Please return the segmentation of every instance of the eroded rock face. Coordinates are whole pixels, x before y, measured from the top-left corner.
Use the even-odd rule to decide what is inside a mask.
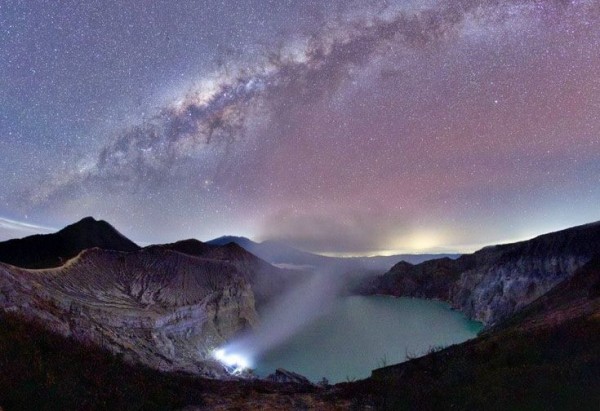
[[[31,271],[0,263],[0,308],[9,311],[16,311],[28,317],[42,320],[47,327],[64,335],[98,344],[129,359],[163,370],[188,371],[214,377],[224,376],[225,372],[222,366],[212,359],[210,352],[240,331],[255,326],[258,320],[254,305],[254,296],[250,285],[236,267],[224,261],[202,259],[163,249],[148,249],[129,253],[93,249],[84,251],[61,267]]]
[[[485,324],[493,324],[508,317],[547,292],[562,281],[569,277],[589,260],[591,256],[565,254],[556,256],[538,257],[532,257],[524,256],[515,260],[508,261],[462,272],[458,280],[450,285],[448,299],[452,306],[462,311],[471,318],[481,321]]]
[[[595,223],[541,236],[531,240],[518,243],[487,247],[475,253],[462,256],[456,260],[446,259],[431,260],[417,265],[400,262],[387,273],[362,288],[361,292],[369,294],[383,294],[438,299],[449,302],[453,307],[465,313],[471,318],[481,321],[487,325],[493,325],[508,317],[547,292],[555,286],[570,277],[596,254],[600,252],[600,223]]]

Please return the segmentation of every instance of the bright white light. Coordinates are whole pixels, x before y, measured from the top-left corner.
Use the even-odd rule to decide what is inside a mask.
[[[225,365],[230,373],[235,374],[240,374],[243,370],[248,369],[250,365],[248,360],[242,356],[238,354],[232,353],[228,353],[223,349],[217,349],[213,351],[213,357],[220,362]]]

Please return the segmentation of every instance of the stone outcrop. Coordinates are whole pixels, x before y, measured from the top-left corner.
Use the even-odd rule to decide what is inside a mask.
[[[50,329],[66,336],[97,344],[123,355],[126,359],[163,370],[186,371],[216,377],[225,376],[224,368],[211,358],[212,351],[239,332],[254,326],[258,322],[254,304],[254,297],[250,284],[236,266],[225,261],[199,258],[166,249],[154,248],[126,253],[95,248],[84,251],[60,267],[37,270],[26,269],[0,263],[0,308],[42,321]]]
[[[297,373],[293,372],[281,368],[277,368],[275,372],[266,377],[266,380],[274,382],[285,383],[290,383],[308,385],[312,384],[307,378]]]
[[[600,252],[600,223],[594,223],[540,236],[528,241],[510,244],[487,247],[475,253],[462,256],[454,261],[447,258],[428,261],[417,265],[401,262],[396,265],[387,273],[362,287],[360,292],[368,294],[380,294],[437,299],[449,302],[453,307],[489,326],[495,324],[508,317],[547,292],[562,281],[572,276],[575,271],[591,259],[595,254]]]

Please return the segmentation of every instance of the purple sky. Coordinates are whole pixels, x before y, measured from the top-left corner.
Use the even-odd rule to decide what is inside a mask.
[[[191,237],[206,239],[225,234],[244,235],[258,240],[279,239],[308,250],[336,254],[369,254],[399,252],[468,251],[487,244],[510,241],[600,219],[600,5],[595,1],[352,1],[245,1],[231,2],[92,1],[84,2],[0,2],[0,168],[4,181],[0,188],[0,240],[56,228],[88,215],[107,220],[136,242],[162,242]]]

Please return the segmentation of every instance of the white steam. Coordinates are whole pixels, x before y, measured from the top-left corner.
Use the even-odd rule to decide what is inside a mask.
[[[259,327],[250,334],[244,336],[223,348],[224,352],[235,353],[243,358],[254,359],[283,343],[309,324],[328,312],[344,285],[343,277],[330,272],[321,272],[310,275],[303,281],[283,296],[278,298],[265,309],[261,316],[262,321]]]

